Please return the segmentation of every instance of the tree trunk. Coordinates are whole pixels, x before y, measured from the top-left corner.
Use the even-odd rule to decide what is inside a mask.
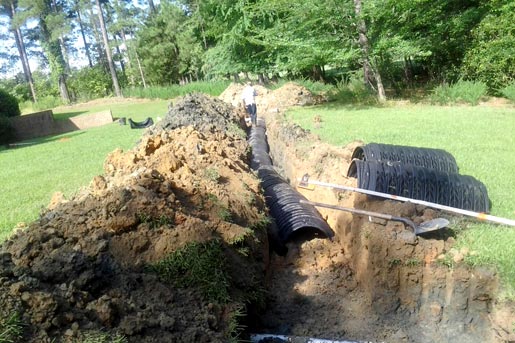
[[[156,12],[156,8],[154,3],[153,0],[148,0],[150,10],[151,14],[157,13]]]
[[[378,97],[381,102],[386,100],[384,89],[379,71],[374,69],[371,64],[370,59],[369,53],[370,47],[367,35],[367,30],[365,22],[361,17],[362,9],[362,4],[361,0],[354,0],[354,7],[357,23],[359,43],[361,49],[363,62],[364,80],[365,84],[377,91]],[[377,90],[374,86],[374,80],[377,85]]]
[[[137,55],[137,51],[136,54],[136,58],[138,65],[138,67],[140,74],[144,89],[145,88],[147,88],[147,86],[144,75],[143,71],[138,54]]]
[[[264,74],[262,73],[258,73],[258,83],[262,85],[266,84],[265,83]]]
[[[116,34],[113,34],[113,39],[115,43],[116,51],[118,55],[119,57],[120,55],[120,60],[119,60],[123,75],[126,76],[125,64],[123,60],[123,56],[119,47],[118,41],[116,37]]]
[[[31,95],[34,102],[37,102],[37,98],[33,79],[28,59],[27,57],[25,45],[23,40],[23,36],[20,28],[18,27],[12,30],[14,34],[17,47],[22,65],[23,70],[25,79],[29,86],[31,91]],[[16,13],[16,9],[13,1],[10,4],[10,11],[8,14],[12,23],[12,21]]]
[[[316,81],[320,81],[324,82],[325,81],[322,68],[318,65],[314,65],[312,69],[312,76],[315,82]]]
[[[89,67],[91,68],[94,66],[93,65],[90,53],[89,46],[86,39],[83,25],[82,20],[80,13],[80,12],[77,8],[76,12],[80,30],[83,42],[85,48],[85,52],[88,60]]]
[[[99,0],[96,0],[97,10],[98,8],[98,14],[102,35],[109,68],[111,75],[116,96],[121,97],[122,95],[118,81],[116,73],[115,65],[114,65],[110,48],[105,24],[102,8]]]
[[[125,47],[126,51],[126,55],[128,67],[130,72],[129,74],[130,84],[133,85],[135,84],[134,76],[131,58],[130,56],[129,45],[128,47],[126,36],[124,31],[123,28],[120,32],[120,36]]]
[[[96,43],[94,47],[99,57],[99,60],[102,66],[106,73],[109,73],[109,69],[105,51],[106,50],[101,48],[101,44],[100,42],[102,41],[101,34],[99,31],[97,20],[95,20],[94,16],[93,9],[91,9],[90,21],[93,28],[93,34],[95,38]],[[98,20],[98,15],[97,18]]]
[[[58,42],[59,40],[59,45],[61,50],[61,54],[63,58],[66,73],[69,73],[71,69],[70,67],[68,54],[63,36],[59,34]],[[59,10],[57,6],[56,0],[52,0],[51,3],[51,8],[55,14],[59,13]]]

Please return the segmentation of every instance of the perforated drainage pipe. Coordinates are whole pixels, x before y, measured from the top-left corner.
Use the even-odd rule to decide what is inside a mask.
[[[269,150],[265,132],[265,122],[262,120],[258,120],[258,125],[251,128],[250,133],[249,143],[252,149],[251,168],[257,170],[265,196],[265,200],[271,215],[274,219],[277,225],[279,239],[282,244],[286,243],[295,234],[302,232],[309,232],[320,233],[330,239],[334,236],[334,232],[329,226],[314,206],[300,203],[300,200],[308,200],[298,192],[285,180],[280,176],[272,165],[272,161],[268,153]]]
[[[433,169],[440,171],[452,173],[458,173],[458,167],[455,159],[452,154],[444,150],[440,149],[427,148],[404,146],[375,143],[371,143],[358,147],[353,151],[352,159],[358,159],[366,161],[386,162],[395,162]]]
[[[488,213],[490,209],[490,200],[488,196],[486,186],[472,176],[446,172],[401,163],[387,164],[374,161],[365,161],[354,159],[349,167],[348,176],[357,178],[358,188],[416,199],[467,210]]]

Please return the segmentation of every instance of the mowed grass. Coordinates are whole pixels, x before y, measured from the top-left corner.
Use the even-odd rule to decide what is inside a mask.
[[[358,139],[366,143],[372,142],[444,149],[455,157],[461,174],[471,175],[485,184],[492,202],[491,215],[515,219],[515,107],[460,106],[448,107],[421,105],[397,105],[393,104],[382,107],[356,107],[333,104],[320,106],[294,109],[287,112],[287,118],[316,134],[323,140],[332,144],[342,146]],[[505,227],[497,225],[483,224],[473,220],[468,220],[452,227],[457,231],[457,248],[468,247],[473,253],[465,259],[472,265],[491,265],[496,267],[503,280],[503,290],[500,297],[515,299],[515,233],[515,227]],[[315,116],[319,116],[321,121],[320,127],[315,127]]]
[[[129,125],[122,126],[115,122],[105,126],[22,142],[32,144],[13,149],[0,149],[0,177],[2,181],[0,196],[0,242],[8,236],[19,222],[28,223],[36,219],[41,209],[47,206],[54,192],[61,191],[68,197],[78,191],[80,187],[88,185],[94,175],[103,174],[103,163],[107,154],[117,148],[127,150],[135,145],[143,131],[130,129]],[[136,121],[141,121],[148,117],[155,119],[166,115],[169,101],[140,101],[133,103],[104,100],[93,102],[91,106],[85,105],[58,108],[54,113],[57,119],[75,115],[111,109],[113,117],[129,117]]]

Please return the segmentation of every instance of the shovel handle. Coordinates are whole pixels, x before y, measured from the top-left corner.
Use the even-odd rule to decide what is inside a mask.
[[[407,225],[416,230],[416,226],[411,220],[382,213],[375,212],[345,207],[310,201],[301,199],[300,202],[301,203],[307,204],[318,207],[322,207],[332,209],[368,216],[380,218],[380,219],[391,220],[401,222]]]

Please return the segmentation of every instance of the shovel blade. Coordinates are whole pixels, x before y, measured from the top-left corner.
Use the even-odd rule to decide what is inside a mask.
[[[415,234],[417,235],[429,232],[438,230],[448,226],[450,222],[446,219],[442,218],[437,218],[432,220],[424,222],[419,225],[415,228]]]

